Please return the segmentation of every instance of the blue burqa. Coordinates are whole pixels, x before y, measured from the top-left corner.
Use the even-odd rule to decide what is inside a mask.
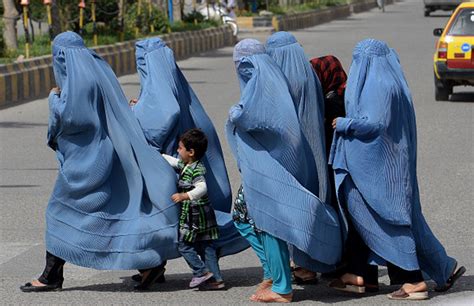
[[[328,180],[328,171],[325,144],[324,123],[324,97],[320,83],[305,54],[303,49],[292,34],[283,31],[272,34],[267,40],[266,45],[266,51],[273,59],[281,69],[288,81],[290,92],[292,97],[303,134],[305,140],[309,145],[315,163],[313,172],[318,175],[313,175],[313,182],[307,187],[310,191],[319,196],[322,201],[329,204],[331,200],[330,187]]]
[[[241,87],[241,100],[231,108],[227,125],[228,140],[239,166],[247,204],[250,214],[258,228],[294,246],[293,256],[296,263],[304,267],[327,271],[341,259],[342,238],[337,214],[330,206],[321,201],[305,187],[312,182],[311,178],[313,174],[308,167],[312,160],[312,156],[306,149],[304,140],[286,78],[273,60],[266,54],[263,46],[254,40],[243,40],[238,46],[242,55],[234,58]],[[255,53],[245,52],[252,49]]]
[[[48,144],[56,151],[59,164],[59,173],[46,212],[46,250],[72,264],[99,269],[144,269],[157,266],[167,259],[179,256],[176,249],[177,237],[178,209],[169,197],[176,192],[176,179],[173,171],[165,160],[148,144],[136,119],[130,110],[127,101],[113,71],[103,59],[85,46],[81,37],[74,32],[65,32],[55,38],[53,44],[53,65],[56,82],[61,89],[60,95],[53,92],[49,96],[50,116],[48,131]]]
[[[448,257],[443,247],[430,230],[422,214],[416,172],[416,154],[417,148],[415,115],[410,91],[400,65],[398,55],[383,42],[371,39],[359,42],[353,52],[353,62],[350,69],[345,97],[346,118],[338,118],[335,137],[333,142],[330,159],[336,174],[336,189],[339,195],[347,199],[347,208],[358,232],[372,251],[385,260],[407,270],[421,269],[440,285],[445,284],[454,267],[454,259]],[[350,193],[347,182],[359,191],[360,197]]]
[[[152,38],[136,42],[136,60],[141,82],[141,91],[138,101],[133,110],[141,126],[148,141],[157,151],[171,155],[175,155],[180,135],[190,128],[201,128],[208,138],[208,147],[203,161],[207,171],[205,177],[208,190],[208,196],[216,213],[220,236],[215,243],[219,247],[218,255],[222,256],[237,253],[248,247],[247,241],[241,237],[233,225],[230,212],[231,206],[231,191],[220,142],[214,127],[210,119],[176,63],[173,52],[160,38]]]

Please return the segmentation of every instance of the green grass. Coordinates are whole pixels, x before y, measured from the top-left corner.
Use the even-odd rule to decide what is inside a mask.
[[[215,21],[204,21],[196,24],[192,23],[186,23],[179,21],[172,23],[171,25],[171,32],[175,32],[192,31],[215,27],[220,25],[219,22]]]
[[[314,0],[303,4],[293,5],[285,7],[275,6],[269,6],[269,10],[276,15],[282,15],[313,10],[317,9],[321,9],[333,6],[347,4],[349,0]]]
[[[51,46],[48,34],[43,34],[41,35],[35,35],[35,41],[30,43],[30,58],[45,55],[51,54]],[[206,21],[196,24],[192,23],[176,22],[172,24],[170,28],[171,32],[176,32],[200,30],[213,27],[219,26],[219,23],[214,21]],[[4,57],[0,57],[0,64],[6,64],[14,62],[20,55],[26,56],[25,45],[25,36],[20,36],[18,42],[18,49],[7,51]],[[119,37],[118,33],[102,33],[97,36],[98,40],[98,46],[113,44],[119,42]],[[163,34],[162,32],[153,32],[155,33],[142,34],[135,38],[132,33],[125,33],[125,40],[133,40],[151,36],[155,36]],[[87,34],[83,37],[87,47],[94,47],[93,40],[93,35]]]

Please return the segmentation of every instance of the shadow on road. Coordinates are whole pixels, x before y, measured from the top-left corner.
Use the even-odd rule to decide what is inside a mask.
[[[428,18],[432,17],[437,18],[447,18],[451,17],[451,14],[447,13],[443,14],[432,15],[431,13],[429,17],[425,17]]]
[[[213,70],[211,69],[196,67],[192,67],[186,68],[180,67],[180,70],[185,71],[202,71]]]
[[[39,123],[21,122],[15,122],[7,121],[5,122],[0,122],[0,128],[29,128],[41,126],[48,126],[48,124],[44,123]]]
[[[119,84],[123,85],[121,86],[139,86],[141,85],[140,82],[124,82]]]
[[[379,295],[385,295],[398,289],[400,286],[392,286],[381,284],[379,292],[359,295],[341,292],[328,288],[329,279],[320,279],[319,283],[314,285],[293,286],[294,290],[294,302],[315,301],[325,303],[334,303],[368,298]],[[241,268],[227,269],[222,271],[226,285],[226,289],[237,287],[256,287],[261,280],[262,272],[261,268],[257,267],[251,267],[247,268]],[[132,292],[136,282],[132,281],[130,277],[120,277],[121,283],[117,283],[97,284],[64,288],[63,291],[83,291],[106,292]],[[147,292],[170,292],[190,290],[198,290],[189,288],[188,284],[192,276],[191,273],[181,273],[179,274],[165,274],[166,279],[165,283],[156,284]],[[469,275],[461,277],[452,289],[444,293],[436,293],[433,289],[436,285],[432,282],[429,283],[431,298],[462,292],[470,292],[474,291],[474,276]],[[379,273],[380,276],[386,275],[386,271],[383,268]],[[241,301],[246,301],[248,297],[243,296]]]
[[[0,188],[26,188],[37,187],[41,187],[41,185],[0,185]]]
[[[474,102],[474,92],[457,92],[452,94],[449,101],[452,102]]]
[[[216,51],[211,51],[200,54],[194,57],[214,58],[222,58],[227,57],[231,59],[233,54],[231,53],[233,52],[228,52],[220,50],[214,50]],[[185,70],[187,69],[182,69]]]
[[[223,277],[226,285],[226,289],[229,289],[233,287],[250,287],[257,286],[261,281],[262,271],[260,267],[250,267],[248,268],[239,268],[222,270]],[[170,274],[165,273],[166,282],[157,284],[148,290],[150,292],[170,292],[188,290],[193,290],[188,287],[190,281],[192,277],[192,273]],[[61,291],[86,291],[109,292],[129,292],[134,291],[133,286],[137,284],[129,277],[121,277],[122,283],[117,283],[97,284],[65,288]]]

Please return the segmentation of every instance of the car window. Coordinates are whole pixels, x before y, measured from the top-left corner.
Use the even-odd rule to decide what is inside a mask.
[[[448,35],[465,35],[474,36],[474,9],[470,8],[471,9],[464,9],[459,12],[450,29]]]

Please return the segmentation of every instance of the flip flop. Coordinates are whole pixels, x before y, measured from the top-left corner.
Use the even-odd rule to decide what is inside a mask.
[[[313,284],[317,284],[318,282],[317,274],[313,272],[309,274],[313,274],[312,275],[303,277],[297,275],[298,271],[304,270],[300,268],[298,268],[292,273],[294,281],[294,282],[299,285]]]
[[[155,282],[158,278],[164,274],[165,270],[166,269],[161,266],[151,268],[149,273],[145,279],[142,278],[142,280],[140,284],[134,286],[134,289],[139,291],[148,290]]]
[[[361,294],[365,293],[365,286],[361,286],[349,284],[344,283],[341,279],[336,279],[329,283],[329,287],[337,290],[347,292]]]
[[[295,276],[294,277],[294,282],[299,285],[308,285],[312,284],[313,285],[318,284],[318,278],[316,277],[306,278],[302,278]]]
[[[453,271],[453,273],[448,279],[445,285],[441,286],[437,286],[434,290],[437,292],[444,292],[450,289],[459,278],[466,272],[466,268],[463,266],[456,270],[457,264],[456,262],[456,265]]]
[[[388,299],[399,300],[424,300],[429,298],[428,293],[428,291],[417,292],[407,293],[404,289],[400,289],[398,290],[393,292],[387,295]]]

